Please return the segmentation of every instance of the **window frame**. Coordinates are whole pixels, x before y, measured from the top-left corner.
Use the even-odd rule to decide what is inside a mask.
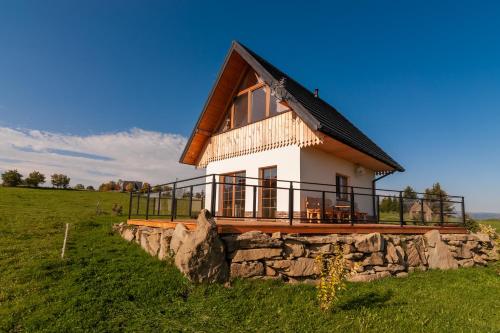
[[[230,172],[219,175],[219,191],[218,214],[219,216],[228,217],[224,213],[224,200],[225,202],[224,193],[224,187],[229,184],[225,184],[226,180],[226,177],[233,177],[234,181],[231,185],[231,217],[245,217],[246,207],[246,170],[242,170],[238,171]],[[242,210],[242,216],[237,216],[235,209],[236,197],[236,189],[237,185],[242,187],[243,199],[238,199],[243,201]],[[237,178],[244,178],[244,184],[238,184]],[[240,174],[243,174],[243,176],[236,176]]]
[[[258,211],[258,215],[262,218],[276,219],[277,207],[277,200],[278,194],[277,190],[278,184],[277,185],[278,180],[277,169],[277,165],[270,165],[272,166],[267,166],[259,168],[259,195],[258,202],[259,200]],[[276,206],[274,208],[274,216],[270,217],[269,216],[265,217],[263,215],[264,210],[263,209],[263,204],[264,196],[263,198],[264,186],[264,171],[270,169],[276,169],[276,185],[274,190]]]
[[[348,190],[349,192],[349,183],[350,181],[349,176],[340,173],[336,173],[335,175],[336,195],[336,200],[344,201],[348,201],[349,199]],[[337,180],[340,178],[344,178],[346,183],[343,185],[344,189],[340,188],[342,186],[340,185],[339,185]],[[344,193],[339,193],[339,192],[343,192]]]

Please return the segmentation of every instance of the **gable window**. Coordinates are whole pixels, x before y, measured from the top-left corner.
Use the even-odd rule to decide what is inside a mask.
[[[234,104],[233,123],[233,127],[240,127],[246,125],[248,122],[248,95],[246,94],[242,94],[235,99]]]
[[[277,100],[271,93],[270,89],[257,75],[254,71],[250,70],[246,74],[237,90],[238,91],[227,111],[226,115],[219,128],[219,132],[223,132],[232,129],[244,126],[248,124],[260,121],[268,117],[274,116],[291,109],[284,103]]]
[[[337,192],[336,196],[337,200],[347,201],[348,199],[348,179],[345,175],[336,174],[336,192]]]
[[[266,92],[266,88],[262,87],[252,91],[251,94],[251,122],[256,122],[266,118],[266,98],[267,100]]]

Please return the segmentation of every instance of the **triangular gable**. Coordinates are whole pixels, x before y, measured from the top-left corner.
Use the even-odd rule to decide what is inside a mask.
[[[281,87],[287,97],[286,102],[291,108],[312,131],[320,131],[332,138],[388,166],[385,170],[405,171],[403,167],[394,160],[334,108],[272,65],[249,49],[237,42],[233,42],[201,115],[181,157],[180,162],[194,165],[205,147],[209,138],[214,132],[227,108],[228,96],[232,96],[247,66],[251,66],[270,87]]]

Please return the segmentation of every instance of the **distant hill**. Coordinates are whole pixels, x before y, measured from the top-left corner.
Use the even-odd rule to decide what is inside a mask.
[[[478,220],[493,219],[500,219],[500,213],[479,212],[472,212],[468,214],[473,218]]]

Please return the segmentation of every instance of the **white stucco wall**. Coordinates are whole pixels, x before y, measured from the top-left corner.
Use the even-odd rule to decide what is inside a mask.
[[[374,175],[373,171],[365,169],[365,175],[357,175],[355,171],[356,164],[322,151],[315,147],[301,148],[294,146],[288,146],[257,153],[211,162],[206,166],[206,174],[224,174],[234,172],[245,171],[247,177],[259,178],[259,170],[264,167],[277,166],[277,179],[328,184],[335,185],[335,177],[337,173],[348,177],[348,186],[354,186],[371,188]],[[306,184],[294,184],[294,188],[303,190],[294,192],[294,211],[305,210],[306,197],[322,198],[320,192],[305,192],[303,189],[335,191],[335,187],[329,187]],[[277,211],[288,212],[289,182],[279,182],[277,186],[287,188],[277,190]],[[357,209],[372,215],[372,200],[371,196],[356,195],[355,200]],[[252,194],[253,190],[251,185],[258,184],[257,180],[247,179],[245,207],[245,212],[252,212],[253,206]],[[211,209],[211,195],[212,187],[209,183],[206,187],[206,195],[205,208]],[[216,209],[219,208],[219,184],[216,192]],[[333,204],[336,200],[335,194],[326,194],[326,198],[330,199]],[[356,190],[363,193],[371,194],[371,190]],[[260,205],[257,201],[257,211]],[[207,177],[207,182],[212,180]]]
[[[211,162],[206,166],[206,174],[223,174],[232,172],[245,171],[247,177],[259,178],[259,169],[266,167],[277,166],[277,178],[280,180],[291,180],[300,181],[300,148],[296,146],[287,146],[270,150],[242,156]],[[277,187],[285,187],[288,189],[277,189],[277,211],[288,211],[288,194],[289,183],[283,182],[279,182]],[[247,186],[246,191],[245,210],[250,213],[253,209],[252,194],[253,190],[251,186]],[[205,207],[210,210],[211,204],[211,185],[206,185],[206,202]],[[294,207],[300,207],[300,197],[297,190],[294,199]],[[259,181],[255,180],[247,179],[246,185],[257,185]],[[219,191],[216,192],[216,207],[219,207]],[[257,202],[257,210],[260,209]],[[299,184],[294,187],[300,188]]]
[[[348,186],[353,186],[371,188],[374,177],[374,171],[365,168],[365,175],[357,175],[355,171],[356,165],[355,163],[342,159],[332,154],[327,153],[314,147],[309,147],[301,150],[300,175],[302,181],[326,184],[335,184],[335,178],[337,173],[348,177]],[[372,215],[373,212],[371,196],[359,195],[355,195],[355,200],[358,210]],[[308,192],[302,191],[302,197],[301,201],[304,209],[305,200],[307,196],[320,198],[322,193]],[[335,191],[334,187],[329,188],[324,186],[306,185],[301,185],[305,189],[328,190]],[[357,189],[355,193],[371,194],[371,190],[365,190]],[[335,194],[326,194],[326,197],[335,203]]]

